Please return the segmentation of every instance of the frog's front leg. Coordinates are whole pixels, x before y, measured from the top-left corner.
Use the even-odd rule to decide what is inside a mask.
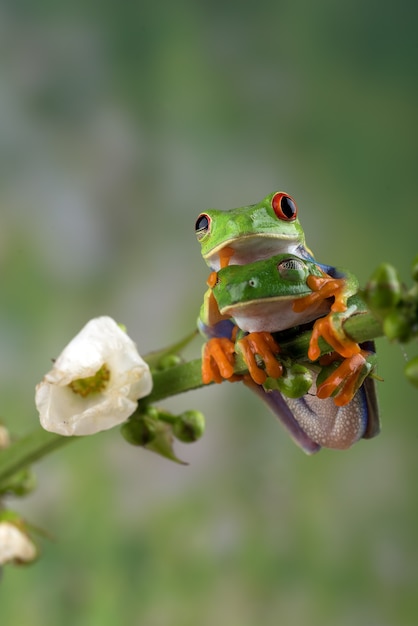
[[[201,333],[207,340],[203,347],[202,354],[202,380],[204,384],[208,384],[212,382],[219,383],[226,379],[233,382],[242,378],[234,375],[235,353],[235,337],[238,329],[231,318],[220,315],[216,301],[210,288],[205,295],[198,322],[198,327]]]
[[[203,347],[202,362],[202,380],[205,385],[211,382],[220,383],[227,379],[231,382],[242,378],[234,375],[235,351],[235,342],[226,337],[215,337],[208,340]]]
[[[241,380],[242,376],[234,375],[235,355],[237,350],[240,353],[248,369],[250,378],[258,384],[263,384],[268,377],[279,378],[282,374],[282,367],[276,357],[280,350],[270,332],[252,332],[236,340],[237,333],[239,329],[231,317],[221,314],[212,290],[217,281],[217,272],[212,272],[207,282],[209,288],[205,294],[198,323],[200,330],[208,339],[203,348],[202,361],[202,379],[205,384],[212,382],[219,383],[226,379],[232,381]],[[257,355],[263,360],[264,368],[259,366],[256,359]]]

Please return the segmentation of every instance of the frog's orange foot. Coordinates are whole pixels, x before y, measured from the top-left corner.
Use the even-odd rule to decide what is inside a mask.
[[[345,278],[334,278],[324,273],[323,277],[311,275],[307,278],[307,286],[311,289],[312,293],[295,301],[292,308],[296,312],[302,312],[314,305],[329,298],[334,297],[334,302],[331,307],[331,311],[345,311],[347,307],[347,282]]]
[[[371,353],[362,349],[358,353],[344,359],[334,372],[323,382],[317,387],[317,395],[320,399],[324,399],[333,396],[334,401],[337,406],[344,406],[350,402],[361,385],[365,377],[370,373],[372,366],[366,359]]]
[[[340,355],[347,358],[359,353],[360,349],[359,344],[355,342],[347,336],[343,329],[342,323],[348,316],[330,313],[325,316],[316,320],[313,326],[308,353],[308,357],[313,361],[319,358],[321,351],[319,344],[319,338],[321,337]]]
[[[220,383],[227,379],[232,382],[241,378],[234,375],[235,347],[234,342],[227,338],[212,338],[204,344],[202,359],[202,380],[205,385],[211,382]]]
[[[268,376],[274,378],[280,378],[284,370],[276,357],[279,352],[279,347],[270,333],[266,332],[254,332],[245,336],[237,342],[237,347],[241,352],[247,366],[250,375],[254,382],[260,385],[264,383]],[[258,366],[256,359],[256,354],[260,357],[264,363],[264,369]]]

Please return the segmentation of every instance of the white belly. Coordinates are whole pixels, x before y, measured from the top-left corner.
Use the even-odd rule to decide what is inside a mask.
[[[232,316],[240,329],[249,332],[276,332],[294,327],[294,326],[306,323],[316,319],[326,314],[329,310],[330,306],[328,302],[321,301],[317,306],[310,307],[305,311],[298,313],[294,312],[292,307],[295,297],[287,299],[265,299],[229,306],[222,309],[221,313]]]

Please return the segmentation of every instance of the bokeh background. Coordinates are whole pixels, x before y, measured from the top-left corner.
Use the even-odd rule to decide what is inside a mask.
[[[115,2],[2,1],[0,8],[0,416],[18,436],[37,427],[33,390],[63,346],[92,317],[107,313],[125,324],[143,354],[178,339],[193,329],[208,275],[193,234],[196,215],[207,207],[228,208],[256,202],[275,189],[285,189],[296,198],[308,242],[320,261],[351,268],[363,284],[380,261],[392,262],[408,282],[410,262],[418,251],[417,3],[412,1],[306,0]],[[104,626],[275,625],[412,626],[418,623],[418,494],[418,394],[403,378],[404,349],[380,340],[379,392],[383,426],[381,436],[342,453],[326,451],[307,458],[290,440],[273,417],[241,386],[228,384],[188,394],[165,403],[173,411],[194,408],[205,411],[208,429],[200,443],[176,448],[189,465],[183,468],[123,442],[117,430],[73,443],[36,465],[39,488],[28,499],[8,502],[33,523],[48,530],[54,540],[42,540],[43,558],[30,568],[6,568],[0,588],[1,624]],[[189,354],[198,356],[201,342],[197,339]]]

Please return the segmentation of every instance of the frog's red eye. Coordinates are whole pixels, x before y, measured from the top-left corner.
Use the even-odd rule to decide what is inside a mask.
[[[207,214],[203,213],[198,216],[196,221],[195,228],[196,235],[199,240],[203,238],[210,230],[210,222],[211,222],[210,218]]]
[[[272,201],[272,207],[277,217],[282,220],[288,221],[292,221],[296,219],[297,215],[297,208],[296,204],[292,198],[287,194],[282,192],[278,192],[273,196]]]

